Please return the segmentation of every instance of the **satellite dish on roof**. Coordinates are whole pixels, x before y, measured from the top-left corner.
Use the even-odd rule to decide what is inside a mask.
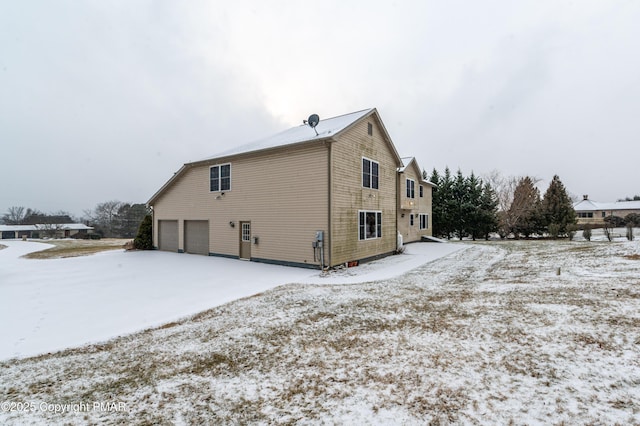
[[[317,114],[314,114],[310,115],[307,121],[307,124],[311,127],[313,128],[316,133],[317,136],[318,134],[318,133],[316,129],[315,129],[318,124],[320,120],[319,116]]]

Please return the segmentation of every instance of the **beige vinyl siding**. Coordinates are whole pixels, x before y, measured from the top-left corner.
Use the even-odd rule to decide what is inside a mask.
[[[398,174],[399,178],[398,183],[398,202],[400,207],[398,214],[398,230],[403,236],[403,241],[408,242],[419,241],[423,235],[432,236],[432,186],[422,181],[422,174],[413,161],[403,172]],[[407,197],[407,179],[415,180],[415,198],[411,199]],[[420,229],[420,214],[428,214],[428,229]],[[410,224],[410,215],[414,215],[414,223],[412,227]],[[420,185],[423,185],[423,198],[420,197]]]
[[[154,220],[178,219],[181,249],[184,239],[184,220],[208,220],[210,253],[239,257],[240,221],[250,221],[252,237],[259,237],[258,244],[252,244],[251,251],[252,258],[299,263],[314,264],[312,244],[316,230],[328,230],[328,177],[328,150],[326,144],[319,142],[298,147],[220,159],[192,167],[157,199],[154,206]],[[209,192],[209,165],[231,163],[231,191]]]
[[[184,250],[184,220],[212,220],[211,213],[213,206],[213,197],[206,197],[201,194],[209,194],[208,167],[188,168],[180,178],[158,198],[153,206],[154,224],[154,245],[158,245],[157,224],[159,220],[178,220],[178,250]],[[211,229],[209,239],[211,246]]]
[[[331,169],[332,179],[332,219],[331,264],[333,266],[353,260],[363,259],[391,252],[396,249],[396,171],[398,166],[394,155],[388,144],[384,139],[382,130],[376,118],[372,115],[360,121],[340,136],[332,146],[332,165]],[[358,212],[362,211],[382,211],[382,238],[359,241]],[[362,188],[362,157],[379,162],[379,189]],[[373,135],[368,135],[368,123],[372,123]]]

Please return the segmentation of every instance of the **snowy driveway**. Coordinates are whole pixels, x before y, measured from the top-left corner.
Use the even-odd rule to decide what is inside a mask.
[[[200,312],[236,299],[249,296],[283,284],[294,283],[322,284],[353,283],[392,278],[423,264],[466,247],[456,244],[421,243],[408,245],[404,254],[390,257],[355,268],[322,277],[318,271],[220,258],[155,251],[145,252],[110,251],[76,258],[37,260],[20,258],[23,254],[48,248],[46,244],[13,240],[2,240],[7,248],[0,251],[0,359],[30,356],[96,342],[158,325]]]

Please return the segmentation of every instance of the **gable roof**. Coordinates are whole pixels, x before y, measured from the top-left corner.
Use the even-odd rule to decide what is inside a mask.
[[[375,107],[367,109],[322,120],[320,120],[315,130],[306,124],[299,125],[269,137],[222,152],[214,156],[184,164],[149,200],[147,204],[153,204],[160,195],[168,188],[188,169],[195,166],[206,164],[215,164],[215,161],[224,159],[228,161],[229,157],[239,156],[288,147],[301,144],[333,139],[367,117],[375,115],[382,131],[383,137],[387,142],[398,165],[403,164]]]
[[[419,166],[415,157],[402,157],[402,161],[403,165],[397,169],[399,173],[404,173],[409,166],[413,166],[420,179],[422,183],[436,187],[436,185],[429,181],[422,178],[422,170]]]

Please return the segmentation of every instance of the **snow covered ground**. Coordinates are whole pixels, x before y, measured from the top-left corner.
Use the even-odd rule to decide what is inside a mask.
[[[296,275],[289,285],[275,286],[256,295],[238,299],[185,319],[102,343],[37,357],[0,361],[0,423],[7,424],[395,424],[531,424],[640,424],[640,241],[522,241],[458,244],[410,245],[410,252],[447,247],[458,251],[397,276],[386,276],[387,272],[405,269],[422,255],[393,256],[381,264],[364,266],[359,277],[350,275],[354,270],[322,278],[312,271],[282,269]],[[85,259],[85,263],[113,258],[112,269],[128,270],[128,258],[140,267],[147,253],[110,253]],[[176,254],[148,253],[165,262],[193,262],[219,260]],[[268,279],[268,265],[242,264],[242,268],[257,267],[251,279]],[[189,287],[181,276],[173,276],[173,284]],[[362,283],[377,274],[386,278]],[[1,259],[2,277],[7,273]],[[129,287],[137,282],[128,277]]]
[[[0,360],[15,357],[31,356],[104,340],[176,320],[237,299],[259,293],[279,285],[291,283],[353,283],[392,278],[432,260],[463,248],[452,244],[410,244],[405,253],[346,270],[322,276],[319,271],[254,263],[228,259],[154,251],[150,252],[136,252],[112,251],[78,258],[36,260],[19,258],[25,254],[51,247],[44,243],[16,240],[2,240],[8,248],[0,251],[0,324],[12,324],[0,328]]]

